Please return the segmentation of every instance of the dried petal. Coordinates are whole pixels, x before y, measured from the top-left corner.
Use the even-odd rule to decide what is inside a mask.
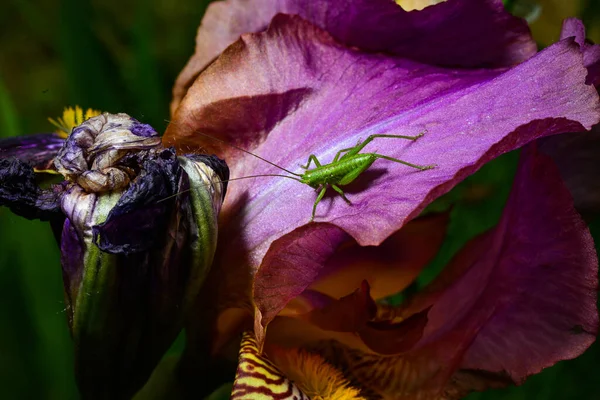
[[[31,166],[37,170],[45,171],[54,169],[53,162],[54,158],[65,142],[64,138],[54,133],[43,133],[33,135],[14,137],[0,140],[0,159],[11,159],[15,158]]]

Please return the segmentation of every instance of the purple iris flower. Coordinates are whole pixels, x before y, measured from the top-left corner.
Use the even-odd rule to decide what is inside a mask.
[[[363,391],[387,398],[420,398],[457,397],[469,391],[512,382],[517,383],[560,360],[577,357],[594,341],[598,324],[596,305],[597,259],[590,233],[578,214],[553,162],[530,142],[561,133],[590,130],[600,119],[599,95],[593,84],[599,57],[570,34],[538,53],[524,21],[505,12],[500,1],[450,0],[418,11],[406,12],[392,1],[254,1],[232,0],[211,4],[199,29],[196,52],[176,82],[172,107],[173,119],[162,141],[183,151],[210,149],[227,161],[234,178],[283,173],[276,167],[222,142],[246,149],[288,170],[299,173],[311,154],[329,163],[336,153],[374,134],[425,135],[413,142],[390,139],[373,140],[364,150],[435,168],[421,171],[381,159],[345,189],[350,205],[334,193],[320,202],[314,222],[309,223],[316,192],[310,187],[278,176],[232,181],[220,217],[220,234],[215,263],[197,303],[197,316],[189,322],[193,347],[184,358],[213,362],[243,330],[253,326],[243,345],[233,398],[243,398],[254,390],[284,393],[294,375],[280,350],[287,347],[315,353],[344,372],[345,378]],[[425,207],[496,156],[526,145],[509,202],[498,227],[470,242],[432,285],[399,307],[388,309],[375,301],[404,288],[435,253],[445,221],[417,218]],[[247,379],[258,368],[284,371],[280,380],[261,385]],[[410,250],[420,242],[405,233],[417,231],[420,240],[433,240],[421,253]],[[315,395],[300,379],[295,382],[308,396]]]
[[[470,391],[522,381],[557,361],[578,356],[594,341],[597,331],[597,257],[591,236],[558,172],[565,158],[550,151],[554,134],[589,131],[600,119],[597,85],[600,53],[586,41],[581,23],[570,20],[559,42],[538,53],[525,22],[505,12],[501,0],[449,0],[420,11],[406,12],[391,0],[229,0],[211,4],[199,29],[196,52],[176,82],[172,105],[173,119],[161,143],[155,131],[123,114],[95,116],[74,129],[68,138],[46,135],[0,142],[0,204],[25,217],[50,220],[60,241],[70,328],[75,341],[78,383],[84,397],[129,397],[145,383],[161,356],[186,322],[188,343],[176,371],[178,379],[152,381],[141,394],[156,395],[155,389],[189,391],[197,397],[222,382],[214,377],[244,333],[232,399],[271,392],[273,398],[457,398]],[[496,156],[525,145],[511,195],[498,226],[469,242],[429,286],[396,308],[381,301],[406,287],[433,257],[443,240],[447,214],[420,214],[432,202]],[[175,156],[173,145],[181,154],[214,152],[228,163],[234,179],[254,175],[286,174],[271,163],[300,174],[311,153],[326,164],[340,151],[376,134],[415,136],[424,133],[417,141],[379,138],[363,149],[418,165],[436,165],[424,171],[381,159],[344,189],[351,205],[333,192],[320,203],[313,223],[310,214],[317,194],[310,186],[275,176],[233,181],[221,209],[227,170],[217,158],[199,155]],[[39,186],[35,173],[60,172],[65,181],[48,188]],[[220,207],[218,245],[210,271],[216,240],[216,216]],[[272,163],[239,150],[251,151]]]

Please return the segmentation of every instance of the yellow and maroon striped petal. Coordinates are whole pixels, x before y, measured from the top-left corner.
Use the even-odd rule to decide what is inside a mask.
[[[256,340],[252,333],[246,332],[243,337],[239,354],[239,362],[231,397],[232,400],[308,400],[311,399],[301,392],[299,388],[287,378],[263,355],[259,351]]]

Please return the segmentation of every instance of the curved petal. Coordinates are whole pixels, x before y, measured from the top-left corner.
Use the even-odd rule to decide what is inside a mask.
[[[330,160],[338,150],[354,145],[359,139],[375,133],[416,134],[427,129],[425,136],[415,142],[384,139],[364,149],[372,151],[384,145],[386,155],[421,164],[437,164],[437,168],[420,172],[399,164],[381,161],[347,190],[353,205],[348,205],[336,197],[324,200],[318,209],[317,220],[332,223],[349,233],[362,245],[378,244],[416,215],[430,202],[494,157],[542,136],[590,127],[599,120],[598,96],[594,88],[584,84],[586,74],[578,47],[569,39],[548,48],[528,61],[506,72],[444,70],[378,55],[366,55],[337,45],[327,34],[298,18],[279,15],[266,33],[246,36],[234,45],[196,81],[167,131],[165,140],[182,148],[204,146],[211,141],[196,132],[219,133],[223,140],[236,134],[220,125],[222,117],[234,109],[221,110],[219,115],[209,110],[218,102],[269,94],[277,97],[293,90],[308,89],[301,102],[269,131],[240,132],[252,149],[284,168],[295,170],[312,153],[322,160]],[[256,270],[272,241],[308,222],[316,194],[308,187],[282,178],[263,178],[236,182],[226,200],[222,222],[237,225],[224,234],[232,247],[248,249],[250,269]],[[233,164],[228,156],[237,151],[230,149],[223,154],[232,168],[232,177],[277,172],[274,167],[246,154],[236,156]],[[281,111],[250,108],[235,114],[237,122],[252,114],[266,115],[264,120]],[[243,237],[236,235],[240,231],[251,233]],[[226,254],[224,264],[231,265]],[[288,210],[283,218],[280,210]]]
[[[313,303],[313,309],[299,317],[325,330],[340,332],[356,332],[362,329],[367,323],[375,318],[377,311],[377,306],[370,295],[370,289],[368,284],[365,280],[360,287],[353,292],[337,300],[326,297],[321,299],[323,304]]]
[[[310,288],[319,291],[335,298],[341,297],[360,285],[363,280],[369,281],[371,297],[377,300],[396,294],[405,289],[417,277],[420,272],[433,258],[437,253],[445,237],[446,229],[449,219],[449,213],[438,213],[417,218],[409,222],[401,229],[388,238],[378,246],[360,246],[353,241],[342,246],[327,262],[320,271],[317,278]],[[263,270],[267,267],[264,262],[255,279],[261,279]],[[278,268],[285,268],[285,265],[279,265]]]
[[[353,291],[364,279],[368,280],[377,299],[397,292],[407,286],[436,253],[444,236],[448,217],[445,213],[418,218],[393,235],[379,247],[361,247],[344,232],[327,224],[313,224],[302,227],[275,242],[256,277],[252,277],[248,269],[247,250],[231,246],[220,246],[217,250],[216,265],[226,265],[228,268],[213,268],[209,280],[198,303],[204,312],[210,303],[221,312],[217,319],[216,328],[212,334],[204,332],[198,325],[213,317],[194,318],[191,322],[196,332],[192,336],[203,343],[212,342],[212,351],[218,351],[246,321],[250,320],[254,304],[262,314],[256,319],[255,333],[263,340],[263,329],[287,304],[286,313],[298,314],[297,303],[288,305],[289,301],[302,293],[306,295],[308,286],[321,291],[328,299],[341,297]],[[249,296],[254,300],[250,305]]]
[[[260,345],[264,340],[264,328],[285,306],[292,299],[301,293],[311,284],[315,281],[322,267],[335,252],[338,247],[352,240],[345,232],[334,226],[327,224],[308,224],[273,242],[263,261],[266,268],[260,269],[253,285],[253,299],[256,306],[255,325],[254,330]]]
[[[339,298],[346,295],[367,280],[370,287],[370,296],[376,299],[397,293],[409,285],[419,272],[432,258],[439,248],[444,237],[448,214],[440,214],[419,218],[412,221],[377,247],[361,247],[340,229],[326,224],[309,224],[294,231],[273,242],[254,278],[253,293],[253,300],[262,317],[260,324],[266,326],[293,299],[305,291],[309,287],[332,298]]]
[[[178,78],[173,91],[174,98],[171,107],[173,113],[197,75],[228,46],[245,33],[259,32],[265,30],[273,17],[279,13],[298,15],[330,33],[334,38],[348,46],[354,46],[370,52],[384,52],[435,65],[470,67],[509,66],[523,61],[535,54],[536,47],[525,21],[506,13],[500,0],[450,0],[418,12],[407,12],[390,0],[359,0],[350,2],[326,0],[229,0],[210,4],[199,28],[196,40],[196,51]]]
[[[588,69],[587,83],[592,84],[596,86],[600,85],[600,45],[596,45],[587,40],[586,39],[585,27],[581,21],[575,18],[569,18],[564,21],[560,38],[563,39],[573,36],[581,48],[583,55],[584,66]]]

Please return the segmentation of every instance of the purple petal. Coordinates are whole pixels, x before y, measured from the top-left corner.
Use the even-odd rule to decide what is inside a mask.
[[[581,21],[575,18],[569,18],[564,21],[560,38],[563,39],[570,37],[574,37],[576,42],[580,45],[583,55],[584,65],[588,70],[587,83],[592,84],[596,86],[600,85],[600,45],[596,45],[586,40],[585,27]]]
[[[153,127],[148,124],[141,123],[137,122],[139,123],[133,125],[130,129],[132,133],[138,136],[147,137],[153,137],[157,135],[157,134]]]
[[[417,12],[407,12],[390,0],[359,0],[350,2],[342,0],[261,0],[257,1],[239,0],[219,1],[210,5],[200,26],[196,40],[196,52],[178,78],[174,91],[173,111],[198,74],[229,45],[237,40],[241,34],[264,31],[277,13],[296,14],[327,31],[340,42],[372,52],[383,52],[437,65],[469,67],[516,65],[536,53],[536,46],[524,21],[505,12],[501,0],[450,0]]]
[[[0,140],[0,159],[5,159],[16,158],[30,165],[35,169],[42,170],[54,169],[53,160],[65,142],[65,139],[54,133],[44,133],[32,135],[13,137]]]
[[[326,198],[318,207],[316,220],[332,223],[348,232],[362,245],[378,244],[416,215],[429,203],[491,159],[539,137],[567,131],[588,129],[599,120],[598,96],[594,88],[584,84],[586,73],[577,47],[570,39],[557,43],[526,62],[506,72],[450,70],[431,67],[400,59],[360,53],[336,44],[327,34],[298,18],[279,15],[266,33],[246,36],[234,45],[197,80],[166,133],[165,141],[184,149],[212,143],[195,132],[216,132],[226,141],[239,131],[253,151],[288,169],[297,171],[312,153],[325,162],[330,161],[338,150],[354,145],[371,134],[388,133],[411,135],[427,130],[425,136],[413,143],[405,140],[380,139],[366,148],[366,152],[381,149],[383,154],[423,165],[437,164],[437,168],[421,172],[389,161],[379,161],[346,190],[353,205],[348,205],[337,196]],[[261,178],[236,182],[226,200],[224,222],[235,222],[236,227],[225,234],[233,247],[250,249],[249,265],[256,269],[273,240],[307,223],[316,195],[310,187],[280,178]],[[258,95],[289,93],[293,89],[308,89],[297,107],[282,116],[281,109],[253,109],[248,99]],[[230,149],[225,157],[232,170],[232,177],[281,172],[262,161]],[[221,122],[236,119],[238,129],[248,115],[265,115],[264,121],[277,114],[281,119],[269,133],[252,125],[246,130],[231,131]],[[216,111],[214,105],[230,102],[230,108]],[[232,107],[237,97],[250,108]],[[244,237],[235,236],[238,231],[252,232]]]

